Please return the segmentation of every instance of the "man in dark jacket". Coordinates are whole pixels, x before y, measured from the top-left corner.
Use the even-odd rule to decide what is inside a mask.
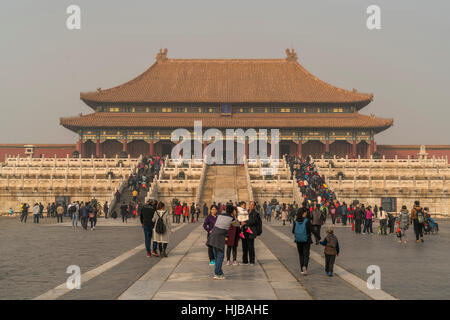
[[[246,265],[250,262],[250,266],[255,266],[255,254],[254,241],[257,236],[257,226],[259,222],[260,217],[258,212],[256,211],[255,204],[252,200],[249,204],[249,216],[248,220],[241,223],[242,229],[244,235],[244,239],[242,239],[243,255],[243,264]]]
[[[147,252],[147,258],[151,257],[152,253],[157,257],[156,250],[157,243],[153,241],[153,251],[150,247],[154,225],[153,218],[156,208],[155,200],[149,200],[142,208],[140,216],[140,220],[144,232],[145,240],[145,244]]]
[[[355,227],[355,233],[361,233],[361,226],[365,213],[360,204],[357,204],[357,207],[354,213]]]

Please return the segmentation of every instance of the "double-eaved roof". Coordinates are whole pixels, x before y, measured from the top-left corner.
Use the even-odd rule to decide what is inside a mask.
[[[374,95],[350,91],[338,88],[316,78],[298,63],[295,52],[288,52],[288,57],[284,59],[167,59],[167,52],[157,55],[157,61],[143,73],[134,79],[116,87],[105,90],[100,89],[95,92],[81,93],[80,98],[88,104],[92,102],[101,103],[135,102],[144,103],[184,102],[189,103],[290,103],[358,103],[369,104]]]
[[[316,78],[298,63],[295,51],[286,49],[287,58],[283,59],[168,59],[166,49],[159,52],[153,65],[135,79],[110,89],[80,94],[81,99],[92,108],[99,105],[110,106],[117,104],[125,104],[180,103],[192,104],[199,103],[229,103],[233,104],[248,103],[262,103],[324,104],[341,106],[345,104],[352,105],[360,109],[372,101],[373,95],[338,88]],[[382,119],[355,113],[290,113],[286,114],[274,113],[234,113],[230,116],[211,113],[121,113],[98,112],[88,115],[61,119],[61,125],[75,131],[81,128],[132,128],[193,127],[194,120],[203,120],[203,127],[235,128],[370,128],[377,132],[384,130],[393,124],[393,119]]]

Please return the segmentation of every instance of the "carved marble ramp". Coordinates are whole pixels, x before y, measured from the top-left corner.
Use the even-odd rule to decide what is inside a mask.
[[[226,202],[230,200],[234,203],[234,202],[238,201],[237,193],[236,178],[236,166],[215,166],[210,168],[216,171],[216,178],[213,192],[212,201],[215,201],[217,203],[222,202]]]
[[[257,262],[255,266],[222,266],[226,280],[213,280],[214,267],[209,265],[206,245],[206,233],[199,227],[193,231],[190,235],[173,250],[168,258],[162,260],[119,297],[119,299],[152,299],[156,300],[175,299],[200,300],[211,299],[225,299],[229,300],[236,299],[255,299],[259,300],[266,299],[294,299],[298,300],[311,299],[311,297],[300,284],[260,240],[256,240],[256,245]],[[242,256],[242,248],[238,247],[238,262]]]

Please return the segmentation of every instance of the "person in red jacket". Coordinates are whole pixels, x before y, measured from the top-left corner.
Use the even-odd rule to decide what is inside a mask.
[[[176,223],[180,223],[180,221],[182,213],[182,207],[180,203],[179,202],[177,206],[176,204],[175,211],[176,219]]]
[[[183,205],[183,222],[184,224],[187,219],[188,224],[189,222],[189,208],[187,204],[185,202]]]

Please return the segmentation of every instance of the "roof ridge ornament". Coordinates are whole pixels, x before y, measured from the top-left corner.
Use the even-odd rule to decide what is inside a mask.
[[[158,54],[157,53],[156,58],[157,62],[163,61],[167,60],[167,57],[168,49],[166,48],[163,50],[161,47],[160,50]]]
[[[295,52],[294,48],[289,49],[288,47],[286,50],[286,56],[287,54],[286,60],[289,61],[297,61],[298,57],[296,52]]]

